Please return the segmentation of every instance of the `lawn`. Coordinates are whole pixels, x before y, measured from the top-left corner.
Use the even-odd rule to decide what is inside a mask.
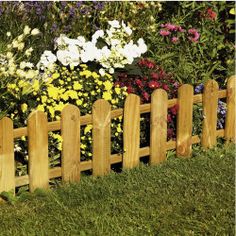
[[[65,185],[48,192],[38,191],[34,194],[24,193],[17,201],[10,204],[1,204],[0,209],[0,216],[1,222],[0,229],[1,235],[136,235],[234,235],[235,177],[234,146],[230,145],[225,148],[217,147],[209,151],[196,149],[191,159],[179,159],[172,157],[162,165],[151,167],[143,164],[138,168],[120,173],[112,173],[108,176],[96,178],[89,176],[84,176],[79,184]]]

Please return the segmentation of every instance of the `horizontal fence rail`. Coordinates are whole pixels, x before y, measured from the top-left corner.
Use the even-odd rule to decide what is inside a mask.
[[[13,123],[9,118],[5,117],[0,120],[0,192],[13,190],[17,187],[29,184],[29,188],[32,193],[37,188],[49,188],[49,179],[61,177],[64,182],[72,182],[79,181],[81,171],[92,170],[94,176],[99,176],[109,174],[112,164],[123,162],[123,168],[132,168],[138,165],[141,157],[149,156],[149,164],[154,165],[163,162],[166,158],[166,151],[176,149],[177,156],[185,158],[191,156],[192,148],[193,144],[200,143],[205,148],[210,148],[216,144],[216,137],[223,137],[228,141],[235,141],[235,86],[236,76],[231,76],[227,82],[227,89],[219,91],[217,82],[209,80],[205,85],[203,94],[194,95],[192,85],[182,85],[178,91],[178,98],[168,100],[166,91],[159,89],[153,92],[150,104],[140,104],[140,99],[137,95],[131,94],[126,98],[124,109],[111,110],[111,105],[106,101],[102,99],[96,101],[93,106],[91,115],[80,116],[80,111],[78,107],[69,104],[62,111],[60,121],[48,122],[46,114],[40,111],[35,111],[30,114],[27,123],[27,127],[13,129]],[[14,140],[23,136],[28,136],[29,170],[27,175],[15,177],[14,150]],[[48,149],[48,133],[51,131],[58,131],[61,130],[62,140],[62,158],[60,167],[49,168]],[[93,155],[92,160],[84,161],[80,161],[80,127],[88,124],[92,124]],[[123,137],[124,141],[123,154],[111,154],[111,120],[123,116]],[[176,141],[173,140],[167,141],[167,110],[178,103],[179,109],[177,115],[177,136]],[[150,125],[150,146],[140,148],[140,115],[146,113],[150,113],[151,120]],[[201,138],[198,135],[192,136],[193,114],[193,104],[202,103],[203,107],[203,128]],[[219,98],[226,98],[227,109],[225,129],[216,130],[217,114],[217,106]]]

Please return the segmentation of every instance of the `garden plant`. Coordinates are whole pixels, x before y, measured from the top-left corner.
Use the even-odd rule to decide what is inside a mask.
[[[235,50],[234,33],[234,19],[235,15],[234,2],[216,2],[212,1],[204,2],[195,1],[191,2],[144,2],[56,1],[36,1],[32,2],[0,2],[0,118],[7,116],[13,120],[15,128],[24,127],[30,113],[36,109],[46,112],[49,121],[59,120],[62,109],[69,103],[78,106],[82,115],[91,114],[93,102],[101,98],[106,100],[112,105],[112,109],[123,107],[125,99],[129,93],[139,94],[142,103],[150,103],[151,95],[154,90],[160,88],[164,89],[168,94],[169,99],[177,97],[177,90],[183,84],[187,83],[193,85],[195,94],[202,93],[206,81],[210,79],[216,80],[219,84],[221,89],[225,89],[227,78],[234,74],[234,54]],[[28,157],[26,136],[16,141],[14,150],[17,162],[16,176],[25,175],[27,171]],[[49,148],[50,166],[60,166],[62,141],[60,132],[50,132],[49,137]],[[92,156],[92,125],[87,125],[81,129],[81,160],[89,160]],[[121,117],[112,120],[112,153],[121,153],[123,144],[122,135],[123,122]],[[176,140],[176,118],[178,111],[177,105],[168,109],[168,140]],[[146,146],[150,143],[147,128],[150,124],[150,118],[147,114],[141,117],[141,146]],[[201,105],[195,105],[193,135],[201,133],[202,109]],[[218,114],[217,129],[223,129],[225,124],[226,102],[223,98],[218,105]]]

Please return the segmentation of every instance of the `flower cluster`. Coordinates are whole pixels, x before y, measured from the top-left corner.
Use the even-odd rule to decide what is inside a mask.
[[[170,23],[165,23],[167,24],[161,24],[161,28],[162,28],[159,32],[161,36],[165,37],[168,36],[172,38],[170,39],[172,43],[177,43],[179,42],[181,37],[183,38],[185,35],[186,30],[181,27],[181,26]],[[199,32],[195,28],[191,28],[187,30],[188,39],[192,42],[198,42],[198,40],[200,36]]]
[[[35,29],[31,29],[29,26],[25,26],[23,33],[18,36],[12,40],[7,46],[6,50],[1,53],[0,56],[0,77],[5,78],[18,78],[26,80],[31,80],[37,77],[38,75],[38,70],[36,69],[35,68],[34,64],[29,61],[29,57],[31,56],[33,49],[32,47],[27,48],[26,41],[28,37],[37,35],[40,33],[38,29],[34,28]],[[11,32],[7,32],[7,37],[11,40]]]
[[[57,60],[63,65],[72,67],[77,66],[82,63],[95,62],[101,67],[99,71],[101,75],[105,75],[105,72],[114,73],[114,68],[123,68],[127,64],[132,64],[135,58],[137,58],[147,51],[147,47],[143,39],[141,37],[137,42],[137,44],[134,44],[133,40],[129,40],[131,36],[132,32],[131,28],[123,22],[119,23],[119,21],[114,20],[112,21],[108,21],[110,27],[106,31],[101,30],[97,30],[92,36],[92,41],[87,41],[83,36],[79,36],[75,39],[72,39],[62,34],[55,41],[56,55],[49,51],[45,51],[42,56],[38,64],[38,68],[42,70],[52,69]],[[103,46],[99,47],[102,43]]]
[[[160,67],[154,62],[148,59],[144,58],[145,59],[140,59],[137,63],[137,68],[135,69],[133,74],[129,74],[129,71],[119,73],[117,76],[117,79],[115,83],[121,87],[126,87],[128,93],[134,93],[140,96],[142,103],[146,103],[150,102],[152,92],[156,89],[160,88],[165,90],[168,94],[168,98],[173,98],[177,96],[177,91],[180,85],[178,82],[173,79],[171,74],[167,73]],[[177,112],[178,110],[178,106],[173,106],[175,107],[170,108],[168,112],[168,139],[175,138],[176,132],[176,128],[175,124]]]
[[[122,88],[114,85],[113,78],[110,74],[106,73],[102,76],[95,72],[90,70],[86,64],[81,64],[79,67],[73,70],[63,67],[58,66],[54,67],[53,71],[45,73],[39,80],[33,80],[35,81],[32,87],[32,93],[26,95],[22,95],[22,91],[26,88],[12,83],[8,85],[8,92],[18,100],[20,104],[15,103],[14,109],[8,112],[15,123],[22,126],[30,113],[35,109],[43,111],[47,113],[49,121],[58,120],[60,119],[60,115],[62,110],[68,103],[73,104],[80,108],[81,115],[83,115],[91,113],[93,103],[98,99],[102,98],[110,102],[113,109],[123,106],[124,101],[127,95],[126,88]],[[92,154],[91,151],[92,143],[91,134],[92,126],[88,125],[82,129],[81,146],[82,159],[90,158]],[[50,133],[50,142],[53,144],[51,148],[51,156],[55,155],[58,156],[61,149],[62,142],[60,134],[56,133]],[[120,120],[119,118],[118,121],[113,121],[117,124],[112,126],[112,130],[114,137],[120,136],[122,132]]]

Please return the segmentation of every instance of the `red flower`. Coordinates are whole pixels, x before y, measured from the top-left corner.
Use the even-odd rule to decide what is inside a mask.
[[[158,78],[158,73],[152,72],[151,74],[151,78],[155,80],[159,79]]]
[[[148,101],[149,101],[150,96],[145,90],[142,94],[145,100]]]
[[[217,13],[215,12],[210,8],[208,8],[206,12],[206,18],[207,18],[211,20],[216,20],[217,16]]]
[[[135,82],[137,86],[138,84],[138,87],[142,88],[143,86],[143,84],[141,80],[140,79],[136,79]]]
[[[164,90],[169,91],[169,89],[168,85],[164,84],[163,87]]]
[[[149,88],[155,89],[160,87],[160,85],[157,81],[151,80],[148,84]]]
[[[179,106],[177,103],[176,105],[170,108],[171,113],[174,115],[176,115],[178,111],[179,107]]]
[[[134,91],[134,89],[129,85],[127,88],[127,93],[133,93]]]

